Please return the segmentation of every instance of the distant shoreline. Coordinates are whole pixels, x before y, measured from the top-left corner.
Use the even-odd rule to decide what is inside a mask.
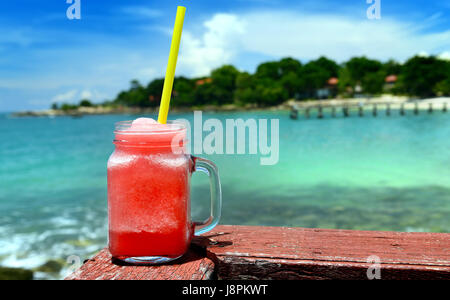
[[[52,109],[37,111],[26,111],[11,113],[11,116],[16,117],[60,117],[64,116],[79,117],[91,115],[109,115],[132,114],[147,114],[158,113],[159,107],[151,108],[125,107],[107,107],[100,106],[96,107],[80,107],[76,109],[64,111],[59,109],[57,110]],[[211,105],[188,108],[180,107],[175,107],[170,109],[171,112],[180,113],[197,111],[212,112],[222,112],[267,111],[274,111],[289,110],[290,106],[287,101],[286,103],[277,106],[265,107],[260,107],[251,105],[243,106],[245,107],[232,104],[220,106]]]
[[[299,108],[315,107],[320,105],[327,106],[343,106],[372,105],[376,104],[379,105],[390,103],[392,109],[397,109],[403,104],[405,109],[413,109],[417,100],[419,104],[419,110],[428,109],[430,102],[435,109],[442,109],[445,103],[450,103],[450,97],[441,97],[425,99],[413,99],[402,96],[387,96],[367,98],[331,99],[301,101],[293,100],[289,100],[280,105],[266,107],[259,107],[255,105],[240,106],[232,104],[219,106],[213,105],[200,106],[188,108],[178,107],[171,108],[171,112],[181,113],[194,111],[215,112],[235,112],[258,111],[284,111],[289,110],[294,107]],[[58,117],[62,116],[79,117],[91,115],[143,114],[152,114],[158,112],[159,107],[151,108],[125,107],[113,107],[97,106],[95,107],[78,107],[77,109],[69,110],[53,109],[37,111],[26,111],[11,113],[9,114],[14,117]]]

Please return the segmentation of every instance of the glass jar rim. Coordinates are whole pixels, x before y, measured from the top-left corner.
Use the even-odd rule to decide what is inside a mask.
[[[115,123],[115,129],[113,133],[123,135],[134,135],[165,134],[177,132],[182,131],[187,129],[185,124],[181,122],[173,121],[169,121],[165,124],[157,124],[151,125],[152,129],[146,130],[128,130],[132,127],[133,120],[128,120],[126,121],[122,121]],[[157,125],[162,125],[160,126]]]

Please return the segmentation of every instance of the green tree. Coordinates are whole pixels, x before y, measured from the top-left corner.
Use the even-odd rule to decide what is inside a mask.
[[[146,92],[149,97],[149,106],[154,107],[159,106],[160,104],[162,93],[164,82],[164,78],[153,79],[146,87]]]
[[[450,73],[449,76],[445,79],[437,83],[435,87],[434,88],[434,93],[439,96],[450,96]]]
[[[280,62],[273,61],[275,62],[269,62],[263,63],[258,66],[255,74],[256,78],[261,79],[269,79],[275,81],[280,79],[282,75],[282,70],[280,66]]]
[[[256,81],[255,77],[247,72],[243,72],[238,75],[236,79],[236,88],[234,97],[237,104],[242,105],[250,103],[256,103],[257,101],[255,90],[256,84],[255,86]]]
[[[87,99],[84,99],[80,101],[79,106],[82,107],[92,107],[93,105],[91,101]]]
[[[274,80],[271,78],[258,77],[245,72],[238,75],[236,82],[236,86],[235,99],[238,104],[248,104],[252,103],[262,106],[276,105],[285,101],[289,96],[287,89],[283,85],[281,80]]]
[[[72,104],[66,103],[62,103],[60,107],[60,109],[64,111],[68,111],[77,109],[77,106]]]
[[[285,75],[293,73],[297,74],[301,74],[300,73],[302,66],[301,62],[295,59],[288,57],[289,58],[284,58],[279,61],[278,66],[279,64],[279,69],[281,73],[281,77]]]
[[[315,64],[327,72],[328,72],[329,78],[333,77],[337,77],[340,68],[338,64],[334,61],[323,56],[318,59],[312,62]]]
[[[388,75],[398,75],[400,74],[402,69],[402,65],[397,62],[396,61],[391,59],[382,65],[382,70]]]
[[[405,92],[410,95],[424,97],[428,97],[436,95],[436,88],[440,89],[444,87],[446,79],[449,77],[450,71],[450,62],[438,59],[432,56],[428,57],[415,56],[407,61],[403,66],[401,76],[401,83]],[[444,82],[442,85],[441,82]]]
[[[337,77],[340,69],[338,65],[334,61],[330,60],[325,57],[320,57],[319,59],[311,61],[304,65],[300,72],[299,78],[296,85],[297,92],[301,95],[301,98],[308,98],[316,96],[316,90],[322,88],[326,85],[328,80],[332,77]]]
[[[350,59],[346,64],[345,62],[345,67],[349,70],[352,81],[355,83],[363,80],[364,76],[369,73],[374,73],[379,71],[382,67],[382,63],[376,60],[372,60],[367,58],[363,56],[364,57],[357,57]]]
[[[116,103],[121,104],[132,107],[145,107],[150,106],[150,102],[145,88],[140,84],[138,80],[132,80],[130,83],[131,88],[127,91],[120,92],[115,101]]]
[[[289,98],[293,98],[300,92],[303,87],[303,82],[301,78],[302,65],[299,61],[292,58],[282,58],[279,63],[279,67],[281,74],[280,80],[281,85],[286,91]]]
[[[288,72],[281,77],[280,82],[281,85],[285,91],[286,91],[289,98],[293,98],[302,90],[304,85],[302,80],[299,75],[295,72]]]
[[[308,98],[316,96],[316,91],[326,86],[328,80],[332,77],[339,77],[338,91],[341,95],[352,96],[355,85],[361,84],[365,93],[372,94],[378,94],[383,91],[386,75],[398,75],[397,83],[391,91],[395,93],[403,93],[422,97],[436,95],[450,95],[450,62],[441,60],[434,57],[413,57],[403,65],[393,60],[382,63],[376,60],[369,59],[363,56],[352,58],[341,66],[326,57],[321,57],[304,65],[297,60],[289,57],[280,60],[263,63],[258,66],[254,75],[246,72],[241,73],[234,67],[230,65],[223,66],[212,71],[210,77],[206,78],[192,79],[184,77],[175,78],[172,97],[172,104],[176,106],[186,106],[215,104],[220,105],[234,102],[240,105],[254,103],[261,106],[276,105],[290,98]],[[160,78],[152,81],[145,87],[136,80],[131,81],[129,89],[119,93],[115,100],[103,105],[121,105],[142,107],[155,106],[159,105],[163,87],[164,79]],[[70,104],[63,104],[64,109],[73,109],[77,107]],[[80,103],[80,106],[89,106],[93,104],[89,102]],[[52,108],[57,108],[55,103]]]
[[[321,67],[321,65],[316,63],[315,61],[311,61],[303,67],[301,77],[304,83],[303,92],[306,93],[307,97],[311,97],[315,96],[315,91],[318,89],[323,88],[327,81],[330,77],[330,72],[325,69]]]
[[[174,83],[174,92],[172,104],[175,106],[179,106],[188,107],[196,104],[194,95],[195,87],[195,83],[194,81],[184,77],[176,77]]]
[[[255,101],[260,104],[265,103],[274,102],[279,103],[295,96],[300,90],[302,86],[302,80],[300,77],[302,70],[302,64],[297,60],[289,57],[281,59],[280,61],[274,61],[260,64],[257,68],[254,78],[254,83],[252,87],[254,91],[253,96],[250,98],[250,91],[246,89],[245,94],[247,99],[256,99],[252,101]],[[280,88],[284,90],[283,93],[277,93],[277,97],[275,97],[266,89],[270,87],[278,91]],[[283,95],[284,99],[280,100],[281,99],[274,100],[274,98],[279,98]],[[260,99],[256,100],[257,96]],[[267,99],[272,98],[271,101]]]
[[[262,106],[270,106],[280,104],[284,102],[288,97],[288,92],[284,89],[280,83],[276,82],[273,83],[273,84],[269,86],[265,86],[259,85],[256,87],[257,103]]]
[[[214,104],[221,105],[233,102],[234,98],[234,93],[236,86],[236,79],[240,72],[234,67],[230,65],[226,65],[212,71],[211,76],[211,83],[207,83],[202,85],[197,88],[200,89],[200,94],[204,93],[201,97],[202,102],[206,101]],[[204,97],[210,97],[209,101]]]
[[[365,74],[362,81],[362,86],[365,93],[372,94],[378,94],[382,93],[385,81],[386,73],[385,71],[381,70],[377,72],[367,73]]]
[[[382,69],[383,65],[382,63],[376,60],[369,59],[363,56],[364,57],[354,57],[344,64],[344,68],[347,69],[346,75],[349,75],[346,79],[345,85],[349,86],[353,88],[356,84],[361,83],[364,92],[370,94],[377,94],[382,92],[384,82],[387,72]],[[340,87],[342,89],[342,83]]]
[[[348,68],[344,67],[339,70],[338,78],[339,78],[338,86],[338,90],[340,94],[346,96],[344,97],[349,97],[353,96],[353,86],[354,84],[349,71]]]
[[[213,85],[210,83],[206,83],[201,85],[200,85],[195,89],[194,94],[194,103],[197,105],[218,104],[218,103],[215,99],[216,95],[215,94]]]

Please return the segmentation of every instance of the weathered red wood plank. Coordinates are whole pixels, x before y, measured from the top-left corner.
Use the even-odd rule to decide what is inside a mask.
[[[231,257],[218,257],[217,279],[239,280],[243,279],[264,280],[281,280],[285,279],[294,280],[368,280],[367,271],[370,265],[363,263],[341,262],[342,263],[304,260],[257,259],[253,258]],[[432,267],[416,265],[401,265],[381,264],[380,275],[380,279],[385,280],[450,280],[450,269],[442,267]]]
[[[208,248],[209,255],[218,265],[218,277],[224,279],[258,278],[263,279],[289,278],[328,279],[367,279],[367,269],[372,265],[367,263],[368,256],[378,256],[380,260],[382,277],[386,279],[412,279],[441,278],[450,279],[450,234],[384,232],[314,229],[271,227],[231,226],[220,226],[207,235],[210,244]]]
[[[214,263],[204,255],[196,253],[196,251],[191,249],[187,255],[179,261],[168,265],[160,266],[120,266],[112,263],[110,254],[108,250],[104,249],[94,257],[86,262],[81,268],[66,278],[66,280],[207,280],[211,279],[214,274]]]
[[[111,263],[111,257],[105,249],[66,279],[209,279],[213,278],[226,279],[367,279],[367,269],[373,265],[366,262],[369,256],[376,256],[380,258],[381,275],[382,279],[450,279],[450,234],[385,232],[315,229],[270,227],[232,226],[218,226],[215,230],[202,237],[195,237],[189,253],[181,261],[165,266],[118,266]]]

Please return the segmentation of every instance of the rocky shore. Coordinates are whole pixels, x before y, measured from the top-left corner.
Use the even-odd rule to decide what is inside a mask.
[[[65,262],[62,260],[50,260],[40,266],[32,269],[19,268],[5,267],[0,267],[0,280],[18,280],[51,279],[59,279],[61,275],[60,274],[65,266]]]
[[[56,110],[52,109],[39,111],[26,111],[14,113],[11,115],[14,117],[58,117],[62,116],[81,117],[87,115],[100,115],[123,114],[153,114],[158,112],[159,107],[153,108],[123,107],[113,107],[97,106],[95,107],[78,107],[77,109],[69,110]],[[270,107],[259,107],[255,105],[238,106],[238,105],[231,104],[219,106],[213,105],[208,105],[188,108],[176,107],[171,108],[171,112],[179,113],[188,112],[199,110],[206,112],[225,112],[259,110],[287,110],[290,106],[288,102],[281,105]]]
[[[37,111],[26,111],[14,113],[11,115],[14,117],[54,117],[65,116],[80,117],[84,115],[97,115],[120,114],[132,114],[147,113],[151,113],[155,112],[155,109],[132,108],[124,107],[110,107],[99,106],[95,107],[79,107],[76,109],[69,110],[53,109]]]
[[[0,280],[33,280],[34,276],[33,271],[20,268],[10,268],[0,267]]]

